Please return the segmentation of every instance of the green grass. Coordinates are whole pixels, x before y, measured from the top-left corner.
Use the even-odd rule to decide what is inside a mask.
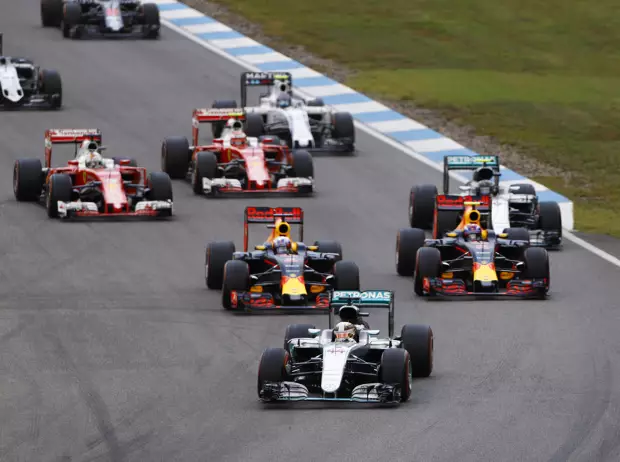
[[[521,148],[532,157],[572,174],[569,181],[563,178],[538,176],[537,180],[575,201],[577,229],[620,236],[620,19],[616,0],[600,0],[594,4],[584,0],[505,0],[498,2],[487,0],[356,0],[352,2],[260,0],[217,0],[230,9],[261,25],[266,34],[285,43],[300,44],[319,56],[331,59],[359,72],[346,83],[362,92],[396,101],[413,101],[417,104],[439,110],[451,120],[474,126],[478,134],[491,136]]]

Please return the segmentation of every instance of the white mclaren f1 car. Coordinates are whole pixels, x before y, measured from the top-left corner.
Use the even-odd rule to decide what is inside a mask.
[[[429,377],[433,367],[433,331],[428,325],[404,325],[400,336],[394,337],[394,292],[382,290],[360,291],[333,291],[329,313],[329,328],[322,330],[308,324],[289,325],[285,333],[284,348],[269,348],[264,351],[260,360],[258,375],[258,397],[265,403],[283,401],[340,401],[387,404],[396,404],[408,401],[411,394],[412,378],[417,377]],[[360,312],[360,308],[383,308],[388,310],[388,338],[379,337],[380,331],[371,329],[361,318],[369,314]],[[335,326],[333,320],[335,313],[341,320]]]
[[[311,152],[354,152],[355,136],[355,129],[351,113],[337,112],[325,106],[324,102],[319,97],[308,101],[293,96],[291,74],[287,72],[244,72],[241,76],[241,106],[245,114],[245,131],[248,136],[259,138],[264,135],[280,138],[290,149],[303,149]],[[248,88],[266,87],[268,92],[260,94],[258,106],[248,106]],[[237,106],[237,100],[221,100],[213,102],[213,108],[234,110]],[[213,136],[218,139],[224,124],[213,125]]]
[[[62,106],[62,85],[59,73],[55,71],[41,69],[30,60],[22,57],[11,57],[3,55],[3,36],[0,32],[0,107],[11,109],[30,107],[58,109]]]

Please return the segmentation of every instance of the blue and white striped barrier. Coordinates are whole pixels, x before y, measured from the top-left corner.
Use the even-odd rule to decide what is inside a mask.
[[[166,25],[203,44],[210,49],[237,62],[248,69],[256,71],[286,71],[292,73],[295,89],[304,95],[322,98],[326,104],[340,111],[350,112],[357,122],[401,145],[401,149],[414,157],[442,170],[444,155],[479,155],[451,139],[351,89],[290,58],[243,35],[229,27],[180,2],[172,0],[147,0],[158,4],[162,21]],[[555,201],[559,203],[562,213],[564,227],[569,230],[574,228],[573,204],[570,200],[540,184],[520,175],[513,171],[502,166],[502,184],[529,183],[533,185],[542,201]]]

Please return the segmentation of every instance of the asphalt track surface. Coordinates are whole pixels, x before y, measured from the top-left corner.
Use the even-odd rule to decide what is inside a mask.
[[[552,255],[552,298],[544,302],[425,302],[413,298],[411,281],[394,275],[395,230],[406,224],[407,196],[410,184],[440,179],[438,173],[361,133],[356,157],[317,158],[315,165],[319,192],[314,198],[277,200],[210,200],[192,195],[188,184],[174,183],[176,218],[169,222],[63,223],[47,219],[43,207],[14,201],[10,176],[15,158],[43,156],[43,133],[46,128],[101,127],[109,152],[130,155],[150,169],[159,170],[159,147],[163,135],[189,134],[191,108],[236,94],[240,69],[165,28],[160,42],[106,40],[68,41],[57,31],[40,28],[37,0],[0,0],[0,29],[5,35],[5,53],[28,56],[63,73],[66,108],[60,112],[5,112],[0,114],[0,272],[0,455],[1,461],[345,461],[368,460],[419,461],[610,461],[620,459],[619,395],[620,350],[619,269],[567,241],[564,251]],[[220,308],[219,294],[206,290],[203,277],[204,245],[208,240],[232,237],[242,242],[242,211],[247,204],[302,205],[307,215],[306,240],[332,238],[343,242],[345,257],[360,264],[363,287],[397,290],[397,329],[404,323],[429,323],[435,331],[435,369],[431,378],[416,381],[411,402],[392,410],[359,406],[307,405],[264,408],[256,399],[257,362],[264,347],[281,345],[286,324],[309,321],[325,326],[323,317],[236,317]],[[370,324],[385,329],[384,317],[374,316]]]

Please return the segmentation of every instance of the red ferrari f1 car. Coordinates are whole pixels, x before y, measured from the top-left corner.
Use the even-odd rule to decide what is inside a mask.
[[[45,132],[45,169],[39,159],[20,159],[15,162],[13,173],[13,186],[15,198],[20,201],[36,201],[45,203],[49,218],[95,217],[128,217],[132,216],[167,217],[172,215],[173,207],[172,183],[167,173],[153,172],[147,175],[146,169],[139,167],[134,159],[116,157],[112,158],[104,158],[100,152],[106,148],[100,145],[102,137],[100,129],[50,129]],[[75,157],[68,161],[68,166],[52,167],[52,148],[54,144],[75,144]]]
[[[194,109],[192,118],[193,128],[192,144],[184,137],[170,137],[163,140],[161,157],[162,169],[174,179],[187,179],[191,182],[194,193],[213,196],[225,193],[282,193],[307,195],[313,193],[314,183],[313,159],[307,151],[300,150],[290,151],[286,144],[274,136],[248,137],[243,130],[243,121],[245,117],[244,110],[216,109]],[[211,143],[201,138],[200,125],[205,123],[225,125]]]

